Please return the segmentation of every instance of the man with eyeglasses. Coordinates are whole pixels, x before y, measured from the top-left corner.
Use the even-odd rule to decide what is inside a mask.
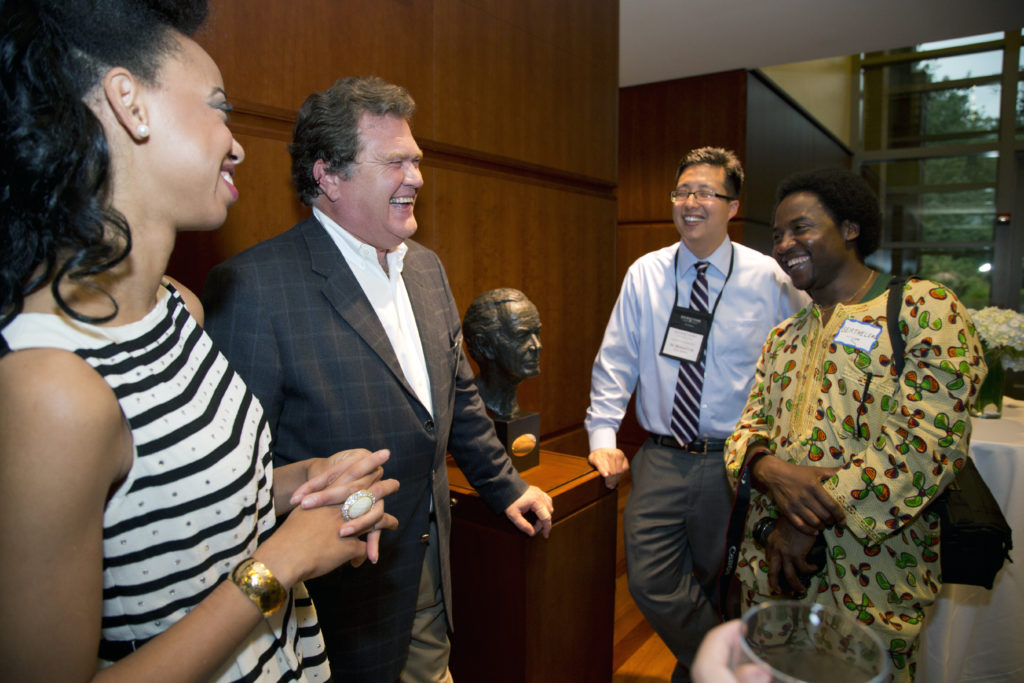
[[[715,584],[721,564],[731,500],[723,459],[724,440],[731,434],[748,397],[761,346],[773,326],[807,304],[807,295],[797,290],[771,257],[730,241],[727,226],[738,210],[744,171],[733,151],[705,146],[691,151],[679,163],[671,199],[680,242],[640,257],[627,272],[593,367],[590,402],[585,423],[591,448],[589,459],[612,489],[628,469],[633,480],[623,519],[629,588],[639,608],[678,660],[671,681],[688,681],[690,665],[703,635],[718,622]],[[630,462],[616,444],[616,434],[635,388],[637,420],[651,434]]]

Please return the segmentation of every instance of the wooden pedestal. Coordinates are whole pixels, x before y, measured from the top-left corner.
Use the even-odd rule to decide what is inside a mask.
[[[526,481],[546,491],[554,500],[554,523],[549,539],[526,537],[503,516],[495,516],[478,497],[450,458],[448,464],[453,503],[452,552],[455,630],[450,668],[455,680],[467,683],[609,683],[612,676],[617,498],[585,458],[541,451],[539,465],[521,473]]]

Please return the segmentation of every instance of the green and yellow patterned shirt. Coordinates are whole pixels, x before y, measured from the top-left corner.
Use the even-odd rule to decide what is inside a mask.
[[[912,651],[924,607],[932,602],[939,589],[938,524],[934,514],[921,514],[929,502],[944,490],[967,456],[971,425],[967,409],[986,373],[981,342],[965,307],[950,290],[935,282],[912,279],[904,286],[899,325],[906,342],[903,376],[897,378],[886,323],[885,278],[881,278],[862,303],[839,306],[823,326],[819,306],[808,307],[777,326],[764,344],[751,395],[725,453],[727,470],[734,486],[748,445],[753,440],[769,440],[774,456],[805,466],[841,467],[840,472],[822,485],[846,511],[846,523],[824,530],[829,559],[816,601],[837,603],[865,623],[884,632],[898,669]],[[749,602],[759,602],[769,595],[765,556],[749,535],[759,518],[778,515],[769,496],[753,490],[737,571]]]

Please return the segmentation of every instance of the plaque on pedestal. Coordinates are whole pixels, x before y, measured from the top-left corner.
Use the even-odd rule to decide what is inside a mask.
[[[522,472],[538,465],[539,461],[539,412],[521,412],[517,416],[509,418],[493,418],[497,435],[507,452],[516,470]]]

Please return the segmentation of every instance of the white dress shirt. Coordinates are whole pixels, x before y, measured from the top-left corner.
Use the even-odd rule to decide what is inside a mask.
[[[380,266],[376,248],[357,239],[323,212],[314,207],[313,215],[320,222],[339,249],[374,309],[390,341],[407,380],[424,406],[433,416],[433,410],[428,372],[415,317],[402,276],[405,254],[409,248],[403,243],[387,254],[388,273]]]

